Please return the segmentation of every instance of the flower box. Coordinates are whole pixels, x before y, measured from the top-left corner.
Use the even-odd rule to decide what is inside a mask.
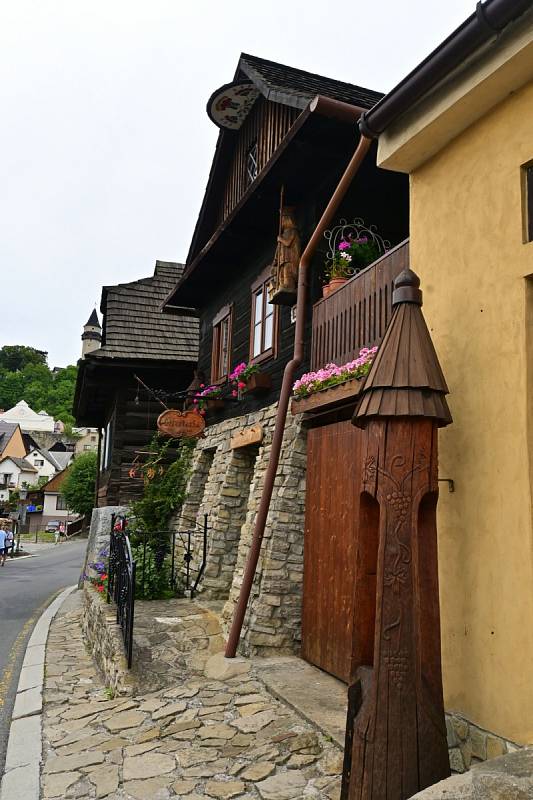
[[[364,377],[360,378],[352,378],[340,384],[317,391],[305,397],[298,398],[294,396],[291,403],[291,411],[292,415],[318,410],[322,411],[339,404],[357,397],[360,393],[365,381]]]
[[[249,394],[261,394],[270,391],[271,387],[271,378],[268,373],[258,372],[254,372],[246,379],[246,392]]]
[[[224,408],[224,398],[213,398],[211,399],[207,399],[206,402],[207,409],[209,412],[218,411]]]

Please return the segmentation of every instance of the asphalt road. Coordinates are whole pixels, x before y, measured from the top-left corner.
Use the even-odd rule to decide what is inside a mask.
[[[0,568],[0,776],[3,772],[9,727],[19,675],[27,643],[35,623],[48,604],[59,591],[78,582],[84,559],[86,539],[55,545],[25,545],[25,549],[35,553],[35,557],[7,560],[5,566]]]

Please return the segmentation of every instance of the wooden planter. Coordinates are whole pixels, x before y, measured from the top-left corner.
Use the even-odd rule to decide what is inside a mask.
[[[307,397],[301,398],[292,398],[291,411],[292,415],[318,410],[325,410],[329,408],[358,396],[364,384],[364,378],[357,379],[353,378],[341,384],[315,392]]]
[[[254,373],[246,380],[246,393],[251,394],[261,394],[270,391],[271,387],[271,376],[267,373],[257,372],[259,373]]]
[[[207,411],[211,412],[220,410],[224,408],[224,398],[214,398],[206,400]]]

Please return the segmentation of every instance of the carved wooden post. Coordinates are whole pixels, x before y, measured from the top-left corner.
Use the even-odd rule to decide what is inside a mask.
[[[417,275],[407,269],[396,278],[393,296],[394,313],[364,388],[352,422],[366,430],[355,590],[355,613],[353,663],[342,796],[343,800],[401,800],[450,775],[442,692],[436,518],[438,490],[437,429],[452,422],[445,396],[448,390],[421,311],[422,296]]]

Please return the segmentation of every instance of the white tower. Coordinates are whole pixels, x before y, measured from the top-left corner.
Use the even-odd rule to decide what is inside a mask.
[[[84,325],[82,337],[82,360],[89,353],[100,347],[102,337],[101,332],[101,328],[96,311],[94,308],[86,324]]]

